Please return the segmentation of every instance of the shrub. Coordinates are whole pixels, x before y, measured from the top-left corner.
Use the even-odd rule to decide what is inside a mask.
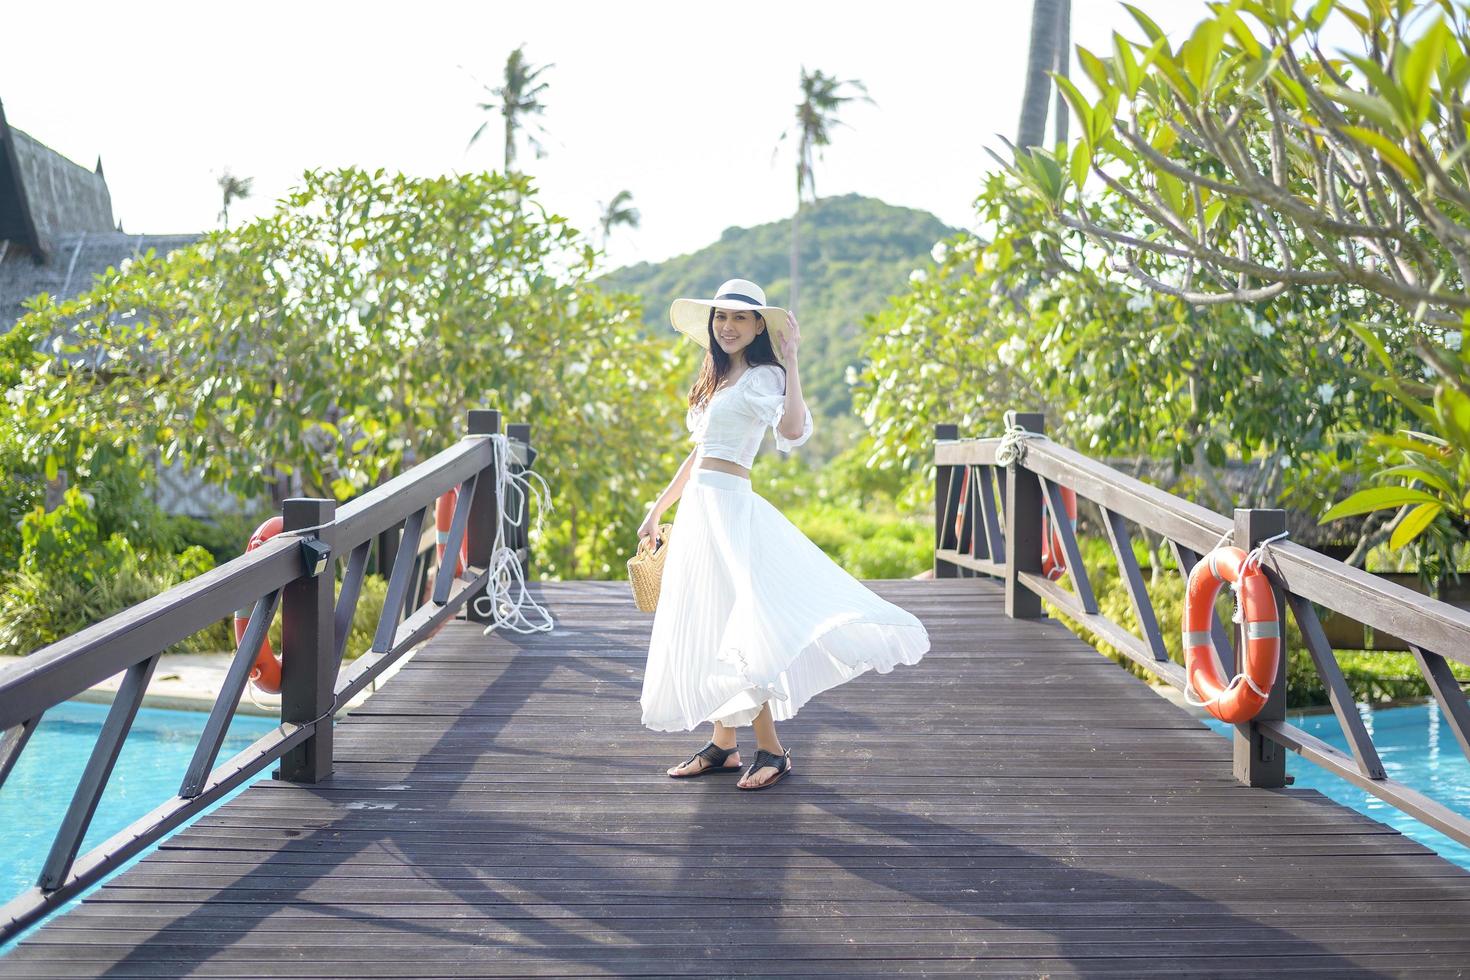
[[[387,595],[387,581],[384,577],[376,575],[365,576],[350,628],[343,660],[354,659],[369,651]],[[281,620],[279,610],[269,633],[270,642],[278,655],[282,648]]]
[[[66,492],[61,505],[49,513],[36,505],[21,522],[21,553],[17,568],[0,578],[0,654],[23,655],[63,638],[214,567],[214,558],[204,549],[190,546],[179,552],[135,546],[122,533],[103,534],[91,496],[74,487]],[[194,650],[223,648],[228,634],[221,622],[194,635],[172,649]]]
[[[823,503],[794,508],[789,516],[805,535],[857,579],[908,577],[932,566],[932,533],[925,524],[890,509],[886,512],[830,503]]]
[[[238,514],[218,514],[207,520],[181,515],[169,517],[170,531],[185,545],[197,545],[212,553],[216,564],[222,564],[243,554],[253,531],[264,519],[264,515]]]

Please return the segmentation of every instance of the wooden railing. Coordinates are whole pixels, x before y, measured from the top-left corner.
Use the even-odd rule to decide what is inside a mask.
[[[510,425],[501,440],[499,411],[471,411],[464,440],[338,509],[331,499],[290,499],[283,506],[284,531],[263,546],[31,655],[0,673],[0,789],[47,710],[120,672],[124,676],[35,886],[0,908],[0,940],[8,938],[53,910],[278,760],[278,779],[312,784],[332,770],[332,717],[378,676],[459,610],[483,622],[472,601],[487,593],[497,527],[501,530],[501,547],[515,550],[522,563],[528,562],[529,501],[501,512],[495,489],[501,444],[509,450],[505,465],[515,474],[534,463],[528,424]],[[78,853],[163,650],[246,607],[253,610],[177,795],[85,854]],[[278,605],[282,616],[281,725],[221,765],[216,758]],[[343,656],[374,538],[387,532],[401,535],[371,650],[344,667]],[[431,599],[420,604],[434,550],[434,508],[438,497],[458,487],[460,491]],[[316,575],[308,540],[331,549],[327,567]],[[467,566],[458,578],[452,573],[462,544],[468,545]],[[339,590],[334,566],[346,562]]]
[[[1006,613],[1013,618],[1040,618],[1043,599],[1108,642],[1134,662],[1181,691],[1187,686],[1184,669],[1169,658],[1143,574],[1133,552],[1129,524],[1144,528],[1166,539],[1182,576],[1223,540],[1247,551],[1285,530],[1284,510],[1237,509],[1231,520],[1110,468],[1045,438],[1042,415],[1014,413],[1010,421],[1030,437],[960,439],[952,423],[935,427],[935,577],[983,574],[1004,579]],[[1250,786],[1286,786],[1285,749],[1295,752],[1462,843],[1470,844],[1470,818],[1387,776],[1371,736],[1356,709],[1343,674],[1321,626],[1317,607],[1344,614],[1405,639],[1461,750],[1470,758],[1470,705],[1446,658],[1470,665],[1470,612],[1412,591],[1284,539],[1270,543],[1262,567],[1277,594],[1281,637],[1286,638],[1286,612],[1289,608],[1351,750],[1343,752],[1286,721],[1287,675],[1284,655],[1267,704],[1252,722],[1235,726],[1234,755],[1235,777]],[[1100,613],[1074,531],[1067,519],[1054,522],[1065,552],[1067,587],[1042,575],[1043,500],[1052,514],[1063,514],[1062,487],[1095,504],[1139,629],[1136,633]],[[1230,677],[1241,637],[1231,638],[1217,614],[1212,625],[1212,647]],[[998,465],[998,450],[1017,456]]]

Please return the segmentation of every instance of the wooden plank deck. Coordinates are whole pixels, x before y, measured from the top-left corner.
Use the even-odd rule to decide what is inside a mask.
[[[336,775],[314,788],[263,782],[203,819],[0,959],[0,975],[46,977],[339,977],[1185,975],[1460,976],[1470,973],[1470,875],[1395,832],[1311,792],[1251,790],[1233,782],[1228,744],[1053,623],[1006,620],[999,586],[984,579],[869,583],[927,623],[934,647],[922,664],[860,679],[817,697],[781,733],[793,753],[795,774],[766,793],[740,793],[727,775],[677,783],[662,774],[706,737],[655,734],[640,727],[638,700],[651,617],[635,612],[625,582],[537,584],[560,626],[552,636],[482,638],[479,627],[452,623],[370,702],[339,726]]]

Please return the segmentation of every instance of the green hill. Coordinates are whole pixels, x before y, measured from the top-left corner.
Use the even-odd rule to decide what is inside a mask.
[[[925,211],[891,206],[872,198],[854,194],[823,199],[802,208],[800,317],[802,333],[802,372],[804,392],[818,424],[811,443],[814,454],[823,458],[835,452],[861,425],[852,415],[850,393],[844,377],[847,366],[859,364],[863,316],[881,309],[889,296],[904,289],[911,271],[927,263],[933,245],[956,232]],[[641,263],[616,270],[603,277],[603,285],[641,295],[645,325],[653,332],[671,333],[667,310],[673,298],[708,296],[725,280],[736,277],[754,280],[765,289],[768,302],[783,306],[789,301],[790,221],[784,220],[750,228],[729,227],[718,241],[698,251],[655,264]],[[698,364],[691,343],[690,364]]]

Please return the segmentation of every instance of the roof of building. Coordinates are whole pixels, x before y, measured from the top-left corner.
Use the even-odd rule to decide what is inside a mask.
[[[23,302],[42,291],[57,297],[75,296],[90,287],[95,276],[131,257],[145,254],[150,248],[162,255],[193,243],[201,236],[194,234],[164,235],[138,235],[108,231],[99,233],[84,232],[56,237],[50,260],[40,265],[23,255],[0,261],[0,333],[7,331],[24,312]]]
[[[104,233],[115,229],[109,190],[99,160],[94,170],[83,167],[20,130],[10,126],[0,104],[0,239],[8,252],[24,253],[34,260],[48,260],[63,237],[82,232]]]

